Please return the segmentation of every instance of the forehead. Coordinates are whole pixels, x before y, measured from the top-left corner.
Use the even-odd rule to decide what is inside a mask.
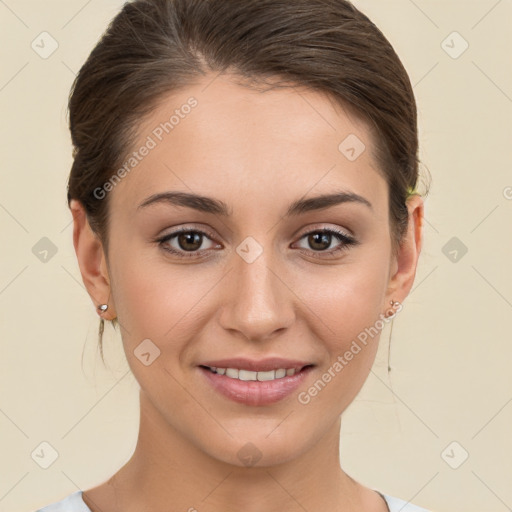
[[[110,198],[117,210],[135,213],[138,204],[151,194],[175,190],[219,198],[232,206],[234,213],[248,201],[261,206],[263,201],[273,205],[312,193],[326,193],[333,189],[345,188],[368,198],[377,209],[385,206],[385,182],[377,171],[373,155],[373,140],[365,122],[318,91],[293,87],[261,91],[241,85],[228,76],[209,75],[189,87],[165,96],[139,126],[137,140],[126,159],[124,176],[115,187]]]

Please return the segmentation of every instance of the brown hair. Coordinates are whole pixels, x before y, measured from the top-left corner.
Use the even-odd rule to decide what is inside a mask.
[[[137,136],[137,130],[143,118],[153,110],[163,96],[188,86],[208,72],[228,72],[253,85],[265,83],[271,88],[293,84],[324,92],[339,105],[356,113],[367,122],[375,137],[375,160],[388,185],[390,226],[393,249],[395,254],[407,229],[408,220],[407,199],[416,190],[419,174],[417,116],[414,94],[408,75],[394,49],[382,33],[367,17],[346,0],[136,0],[126,3],[112,21],[80,70],[73,84],[69,99],[69,119],[74,159],[69,178],[67,198],[79,200],[84,207],[91,227],[100,239],[108,255],[109,200],[97,198],[94,191],[108,181],[125,159]],[[99,343],[102,356],[103,319],[100,319]]]

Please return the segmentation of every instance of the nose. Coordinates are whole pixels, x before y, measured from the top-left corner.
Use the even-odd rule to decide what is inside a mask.
[[[283,269],[284,265],[278,262],[271,254],[270,250],[266,248],[255,261],[249,263],[237,254],[234,255],[231,269],[227,277],[228,282],[225,286],[220,307],[220,323],[225,330],[239,333],[243,337],[253,341],[264,341],[291,326],[295,318],[294,303],[294,296],[291,280]]]

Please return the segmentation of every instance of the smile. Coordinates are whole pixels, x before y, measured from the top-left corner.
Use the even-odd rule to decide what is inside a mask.
[[[286,377],[287,376],[293,376],[296,372],[296,368],[290,368],[288,369],[282,368],[274,370],[264,371],[254,371],[232,368],[218,368],[205,366],[210,370],[215,373],[228,377],[232,379],[237,379],[243,381],[270,381]]]
[[[263,406],[272,404],[280,401],[292,394],[304,381],[311,372],[315,365],[310,364],[302,367],[285,369],[281,368],[275,370],[255,371],[243,369],[214,367],[199,364],[198,368],[205,379],[205,383],[226,398],[250,406]]]

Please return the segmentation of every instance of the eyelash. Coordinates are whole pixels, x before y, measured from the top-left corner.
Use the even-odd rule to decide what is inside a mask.
[[[303,234],[300,238],[300,240],[312,234],[329,234],[333,235],[339,241],[343,244],[334,249],[323,251],[315,251],[304,249],[299,249],[309,254],[314,254],[316,258],[318,254],[327,255],[326,258],[335,257],[340,253],[348,250],[350,246],[358,245],[359,243],[356,239],[334,228],[326,228],[311,231]],[[202,256],[196,256],[203,251],[194,251],[188,252],[175,250],[165,246],[164,244],[173,238],[183,233],[195,233],[205,236],[210,239],[214,237],[210,233],[197,229],[188,228],[184,227],[162,237],[154,240],[164,250],[180,258],[202,258]]]

